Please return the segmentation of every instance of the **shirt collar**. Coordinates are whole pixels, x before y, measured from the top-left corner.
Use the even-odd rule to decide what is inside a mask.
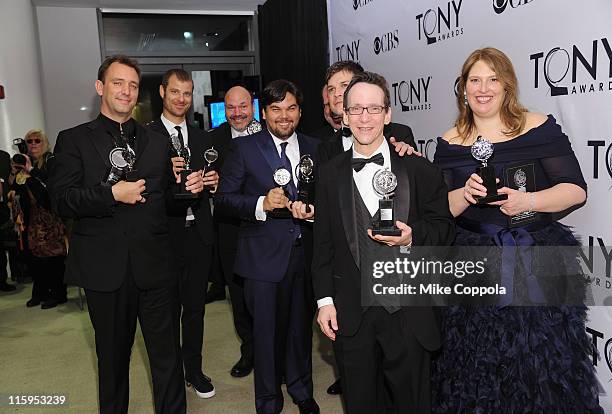
[[[389,145],[384,137],[383,140],[379,147],[368,157],[357,152],[353,144],[352,150],[353,154],[353,158],[369,158],[379,153],[383,155],[385,161],[385,165],[389,164],[390,158],[390,152]]]
[[[234,128],[230,126],[232,139],[233,138],[235,138],[244,136],[248,135],[246,129],[242,131],[239,131]]]
[[[287,142],[288,146],[292,146],[297,143],[297,134],[294,132],[289,138],[285,140],[281,140],[281,139],[276,137],[273,133],[268,130],[268,131],[272,137],[276,147],[279,148],[281,143]]]
[[[183,135],[186,134],[187,126],[186,121],[184,118],[181,124],[176,124],[173,122],[169,120],[162,114],[160,118],[163,124],[166,128],[169,133],[171,134],[175,132],[176,132],[175,126],[179,126],[181,127],[181,131]]]

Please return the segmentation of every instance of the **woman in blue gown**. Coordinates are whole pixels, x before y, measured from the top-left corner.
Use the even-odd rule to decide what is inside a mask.
[[[529,244],[537,246],[574,246],[578,243],[568,228],[554,220],[554,215],[584,203],[586,199],[586,184],[568,138],[552,116],[529,112],[519,103],[516,74],[508,57],[496,48],[484,48],[473,52],[464,63],[458,87],[459,114],[454,127],[439,138],[434,162],[442,169],[449,189],[449,206],[457,221],[456,246],[496,246]],[[498,306],[456,306],[443,309],[443,347],[433,366],[433,412],[438,413],[604,413],[598,402],[598,387],[592,363],[593,347],[585,331],[586,308],[582,306]],[[487,195],[481,179],[474,171],[481,163],[473,158],[470,148],[479,135],[493,143],[494,151],[489,161],[503,185],[505,168],[520,162],[533,166],[536,191],[527,192],[505,187],[499,188],[498,193],[508,195],[508,199],[478,206],[475,197]],[[508,218],[524,212],[535,212],[535,221],[509,230]]]

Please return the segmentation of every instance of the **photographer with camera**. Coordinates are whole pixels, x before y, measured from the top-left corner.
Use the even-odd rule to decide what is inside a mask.
[[[25,306],[32,307],[41,304],[41,309],[49,309],[66,302],[66,286],[63,282],[64,272],[64,262],[67,252],[66,229],[61,219],[51,212],[50,201],[46,186],[47,180],[47,164],[52,155],[47,138],[43,131],[34,129],[27,132],[23,141],[16,143],[21,153],[13,156],[11,164],[14,178],[9,195],[9,201],[12,205],[17,228],[20,220],[15,212],[22,211],[23,230],[21,238],[21,245],[25,253],[33,280],[32,296]]]

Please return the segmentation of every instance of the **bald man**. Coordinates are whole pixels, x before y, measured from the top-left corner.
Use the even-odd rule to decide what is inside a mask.
[[[252,319],[245,305],[243,288],[240,280],[234,277],[233,267],[238,242],[239,220],[221,215],[221,211],[215,210],[214,216],[217,227],[218,254],[224,278],[229,288],[235,329],[241,341],[241,356],[238,362],[232,367],[230,374],[234,377],[243,377],[249,375],[253,368],[253,346]],[[241,136],[248,135],[253,128],[246,128],[250,125],[257,127],[258,123],[254,118],[254,112],[253,97],[247,89],[241,86],[236,86],[229,89],[225,96],[225,111],[227,122],[209,132],[213,139],[213,145],[219,151],[220,157],[216,167],[220,170],[229,150],[232,139]],[[212,283],[209,294],[213,292],[218,283]]]

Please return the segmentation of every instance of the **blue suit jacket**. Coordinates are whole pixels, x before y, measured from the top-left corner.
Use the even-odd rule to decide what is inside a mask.
[[[293,219],[268,218],[264,221],[256,221],[255,210],[259,196],[264,196],[273,188],[278,186],[273,179],[273,172],[282,165],[272,137],[265,128],[259,133],[249,136],[234,139],[221,171],[219,188],[215,197],[215,214],[241,218],[241,225],[238,237],[237,253],[234,272],[244,278],[275,282],[280,281],[286,272],[295,235],[295,227]],[[315,158],[318,140],[302,134],[297,134],[301,156],[308,154]],[[300,221],[303,238],[310,239],[311,226],[308,222]]]

